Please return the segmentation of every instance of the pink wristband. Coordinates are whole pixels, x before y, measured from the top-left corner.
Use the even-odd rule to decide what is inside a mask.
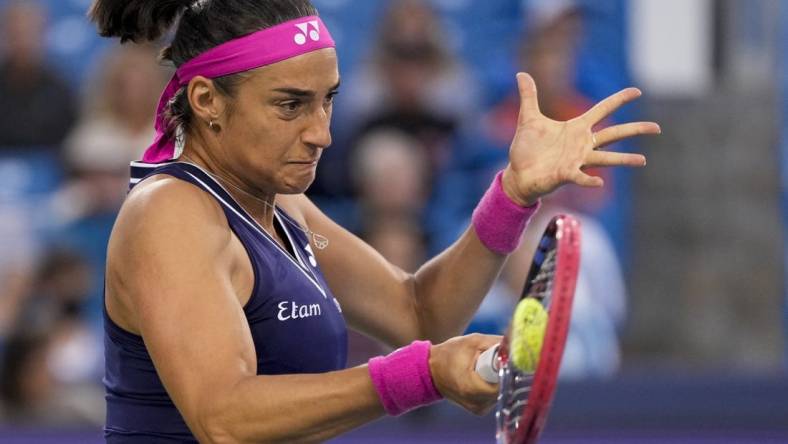
[[[429,365],[429,358],[431,343],[427,341],[415,341],[408,346],[403,347],[384,357],[374,357],[368,363],[368,368],[374,386],[387,413],[396,416],[418,407],[426,405],[442,399],[442,395],[438,392],[433,383]]]
[[[502,177],[503,173],[501,170],[496,176],[493,182],[473,212],[472,222],[478,237],[486,247],[494,252],[505,255],[510,254],[518,247],[523,233],[528,222],[540,205],[539,201],[531,206],[523,207],[512,201],[504,192],[502,186]]]

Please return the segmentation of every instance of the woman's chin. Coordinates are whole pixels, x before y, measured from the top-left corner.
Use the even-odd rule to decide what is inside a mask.
[[[303,194],[311,185],[315,181],[315,176],[314,171],[310,174],[298,177],[288,177],[284,184],[284,189],[279,194]]]

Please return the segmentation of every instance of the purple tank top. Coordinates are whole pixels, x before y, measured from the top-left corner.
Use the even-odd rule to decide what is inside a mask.
[[[134,162],[132,166],[132,187],[143,178],[155,174],[166,174],[194,184],[215,198],[223,209],[230,227],[246,249],[254,271],[254,285],[251,297],[243,309],[251,331],[256,353],[258,374],[319,373],[342,369],[346,366],[347,346],[346,326],[339,304],[333,296],[318,266],[305,233],[293,227],[298,224],[280,209],[276,210],[275,223],[288,244],[290,252],[281,248],[215,180],[197,166],[180,162],[161,165],[151,165]],[[106,390],[107,414],[105,437],[110,443],[196,442],[163,386],[141,337],[122,329],[109,318],[105,308],[104,313],[105,373],[104,382]]]

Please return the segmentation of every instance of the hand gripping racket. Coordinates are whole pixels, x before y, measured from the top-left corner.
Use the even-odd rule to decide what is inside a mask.
[[[539,242],[522,293],[511,322],[500,344],[484,352],[477,360],[476,369],[482,378],[493,383],[500,383],[499,393],[496,410],[497,442],[501,444],[530,444],[536,442],[544,426],[551,405],[568,331],[574,293],[579,268],[580,248],[580,223],[568,215],[560,215],[552,219]]]

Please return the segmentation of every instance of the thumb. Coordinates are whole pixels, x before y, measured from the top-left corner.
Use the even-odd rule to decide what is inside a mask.
[[[522,122],[532,119],[530,118],[540,117],[541,113],[539,107],[536,86],[534,79],[527,73],[522,72],[517,74],[517,80],[520,99],[520,121]]]

